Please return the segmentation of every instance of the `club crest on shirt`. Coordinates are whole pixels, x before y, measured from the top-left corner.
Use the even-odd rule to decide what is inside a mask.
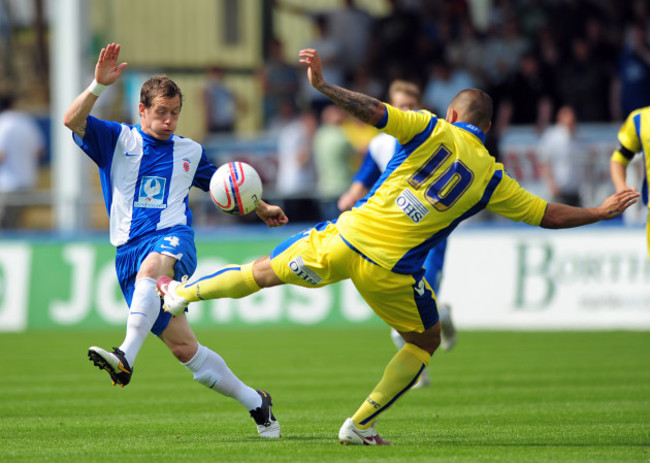
[[[414,223],[419,223],[429,212],[426,206],[423,205],[412,192],[408,190],[404,190],[396,199],[395,201],[398,206]]]
[[[167,208],[163,202],[165,189],[166,179],[162,177],[148,176],[144,176],[141,181],[138,197],[138,200],[134,203],[134,207],[161,209]]]

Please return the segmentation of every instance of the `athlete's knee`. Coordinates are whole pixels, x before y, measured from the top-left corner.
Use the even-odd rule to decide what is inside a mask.
[[[403,332],[400,333],[406,342],[414,344],[431,355],[435,352],[440,345],[441,341],[440,326],[439,322],[433,326],[420,333],[412,332],[405,333]]]
[[[441,340],[440,336],[428,335],[428,336],[418,339],[417,342],[412,342],[419,347],[427,352],[432,355],[438,348],[440,346]]]
[[[275,286],[283,283],[275,273],[272,267],[270,256],[266,256],[256,260],[253,264],[252,271],[253,269],[253,275],[256,283],[262,288]]]

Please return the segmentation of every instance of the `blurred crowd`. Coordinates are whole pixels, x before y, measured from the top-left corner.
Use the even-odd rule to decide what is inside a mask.
[[[635,108],[650,105],[650,9],[646,0],[494,0],[478,15],[482,2],[467,0],[387,0],[388,13],[376,17],[353,0],[340,0],[336,8],[324,11],[296,5],[289,0],[272,0],[273,9],[309,19],[313,27],[312,39],[301,46],[316,48],[322,59],[327,81],[385,100],[388,87],[397,78],[416,84],[421,91],[421,107],[443,116],[451,99],[462,89],[475,86],[486,90],[496,103],[493,125],[486,142],[491,153],[499,160],[499,138],[513,125],[530,125],[541,136],[570,111],[572,130],[555,130],[554,142],[571,139],[576,124],[620,121]],[[261,108],[264,133],[277,140],[277,173],[268,189],[284,200],[288,214],[299,220],[330,218],[337,213],[336,198],[343,193],[361,162],[368,144],[377,132],[354,121],[329,104],[328,100],[310,87],[306,78],[277,33],[265,41],[264,61],[257,74],[263,94]],[[203,97],[206,129],[211,137],[235,135],[237,118],[250,109],[243,98],[223,79],[228,70],[216,66],[207,70]],[[551,178],[548,190],[555,194],[561,188]],[[540,148],[540,159],[549,160],[548,149]],[[8,164],[3,165],[0,145],[0,180]]]
[[[650,17],[647,1],[587,0],[494,0],[489,11],[487,24],[481,29],[476,25],[467,0],[439,1],[389,0],[390,12],[385,16],[376,18],[359,8],[353,0],[345,0],[339,9],[320,14],[311,13],[315,30],[314,41],[303,46],[319,49],[330,82],[382,98],[392,80],[403,79],[416,83],[423,91],[425,108],[444,115],[448,103],[458,90],[473,86],[485,89],[495,98],[499,123],[504,124],[547,124],[553,111],[563,105],[572,105],[579,120],[585,122],[619,120],[633,109],[650,103],[650,50],[648,46]],[[268,58],[263,71],[266,94],[265,114],[267,123],[278,117],[283,99],[320,111],[326,102],[320,94],[306,88],[306,82],[291,63],[284,62],[281,42],[275,40],[269,44]],[[311,14],[308,10],[293,9],[298,14]]]
[[[564,170],[576,171],[570,160],[554,157],[555,169],[548,168],[551,151],[570,153],[577,123],[620,121],[635,108],[650,105],[650,14],[647,1],[588,0],[494,0],[482,28],[476,24],[470,2],[464,0],[444,1],[391,0],[389,14],[375,18],[351,0],[345,0],[338,9],[323,13],[293,6],[288,2],[275,1],[276,6],[297,14],[311,16],[315,39],[303,46],[318,49],[323,62],[325,77],[330,82],[385,100],[387,87],[397,78],[415,83],[422,91],[422,107],[443,116],[450,101],[461,89],[473,87],[485,88],[495,101],[495,116],[487,143],[491,153],[499,159],[499,139],[510,126],[523,124],[532,126],[549,148],[542,146],[538,152],[549,187],[549,199],[566,197],[551,174],[565,178]],[[331,205],[332,198],[344,191],[344,182],[325,191],[322,186],[335,171],[320,160],[322,132],[336,141],[336,125],[344,136],[345,116],[331,117],[328,100],[309,86],[300,69],[287,60],[281,41],[274,38],[268,45],[268,57],[260,74],[264,90],[264,118],[266,129],[279,134],[278,147],[279,174],[276,189],[286,196],[299,197],[297,212],[315,210],[304,203],[317,192],[321,197],[321,218],[330,218],[336,212]],[[346,166],[341,160],[346,155],[348,170],[338,170],[340,178],[350,180],[362,154],[345,148],[337,141],[341,155],[328,154],[339,169]],[[361,134],[363,141],[348,137],[348,145],[363,146],[371,137]],[[571,203],[580,203],[574,196]]]

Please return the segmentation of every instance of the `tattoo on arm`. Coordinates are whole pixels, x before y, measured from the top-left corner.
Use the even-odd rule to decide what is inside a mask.
[[[382,102],[372,97],[360,93],[354,92],[326,82],[318,90],[332,100],[337,105],[353,116],[368,124],[375,125],[380,122],[384,114],[385,109]]]

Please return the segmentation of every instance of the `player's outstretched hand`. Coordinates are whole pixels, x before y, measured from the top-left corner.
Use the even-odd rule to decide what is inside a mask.
[[[357,201],[356,197],[349,192],[345,192],[339,197],[337,204],[338,209],[343,212],[348,210],[352,208]]]
[[[289,221],[282,209],[278,206],[268,204],[263,201],[260,201],[255,209],[258,216],[270,227],[277,227],[285,225]]]
[[[627,188],[612,195],[604,200],[600,207],[604,219],[610,219],[618,216],[624,212],[627,208],[636,203],[640,193],[636,192],[634,188]]]
[[[308,64],[307,73],[311,86],[317,89],[325,82],[323,77],[321,60],[316,50],[314,49],[304,49],[299,52],[300,63]]]
[[[127,66],[127,62],[118,63],[120,49],[120,45],[115,43],[111,43],[101,50],[95,70],[95,80],[99,83],[105,85],[109,85],[115,82],[120,76],[123,69]]]

